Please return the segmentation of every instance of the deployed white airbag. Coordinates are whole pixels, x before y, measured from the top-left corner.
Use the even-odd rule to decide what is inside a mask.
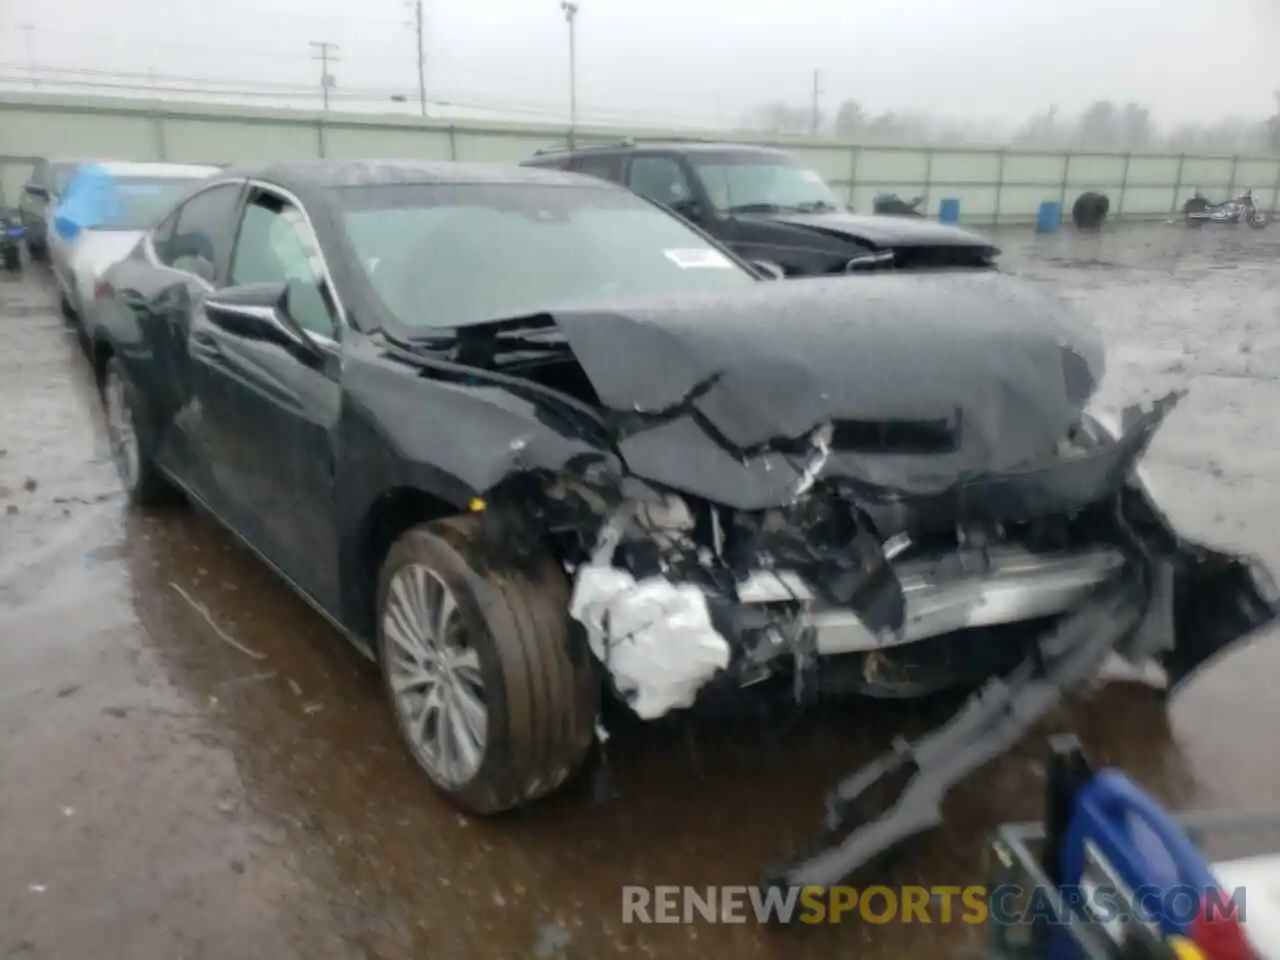
[[[730,663],[730,647],[712,624],[705,597],[697,587],[673,584],[659,576],[638,581],[624,570],[589,562],[578,570],[569,613],[586,627],[591,649],[611,675],[617,688],[640,718],[653,719],[676,709],[692,706],[700,689]]]

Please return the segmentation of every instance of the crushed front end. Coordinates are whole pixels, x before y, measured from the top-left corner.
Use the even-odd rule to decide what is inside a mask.
[[[589,417],[543,404],[542,422],[562,424],[544,443],[513,442],[497,490],[484,483],[500,550],[551,545],[573,581],[571,610],[615,691],[644,719],[688,707],[717,690],[740,690],[772,677],[791,682],[797,701],[840,690],[882,697],[915,697],[951,687],[979,691],[951,722],[840,783],[827,804],[833,844],[772,878],[787,885],[830,885],[904,839],[936,824],[945,791],[1011,744],[1113,655],[1164,674],[1170,687],[1276,618],[1280,600],[1267,573],[1251,561],[1188,542],[1175,532],[1140,480],[1139,461],[1181,394],[1128,410],[1109,426],[1089,412],[1103,375],[1105,351],[1095,329],[1034,287],[997,273],[896,275],[870,274],[852,299],[842,280],[753,285],[746,293],[628,303],[517,320],[500,370],[514,381],[569,391]],[[597,452],[564,462],[564,433]],[[887,792],[891,801],[872,809],[865,798]]]
[[[1117,654],[1139,668],[1157,668],[1174,688],[1200,666],[1277,617],[1277,593],[1266,572],[1252,562],[1180,539],[1137,479],[1137,462],[1179,396],[1173,395],[1145,410],[1127,410],[1124,428],[1113,433],[1086,416],[1051,464],[972,479],[927,496],[902,496],[826,472],[838,444],[830,424],[819,427],[792,453],[789,502],[767,509],[735,509],[661,488],[638,478],[591,474],[555,480],[545,499],[560,511],[550,528],[582,533],[584,515],[598,520],[570,563],[575,585],[569,614],[581,624],[614,689],[640,717],[650,719],[693,705],[712,690],[741,689],[774,676],[791,682],[798,702],[832,692],[911,698],[951,687],[979,691],[950,722],[913,744],[897,743],[891,754],[838,785],[826,804],[832,845],[769,879],[787,886],[831,885],[906,838],[940,823],[939,801],[951,786],[1006,749],[1057,705],[1066,691],[1097,676],[1105,660]],[[888,781],[894,800],[881,809],[867,809],[863,797],[882,794]]]

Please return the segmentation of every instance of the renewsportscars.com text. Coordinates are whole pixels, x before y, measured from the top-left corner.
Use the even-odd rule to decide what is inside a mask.
[[[1152,922],[1162,916],[1176,922],[1190,922],[1206,903],[1210,917],[1245,919],[1245,889],[1232,891],[1204,890],[1193,886],[1141,887],[1129,894],[1105,886],[1063,887],[1055,891],[1040,887],[967,885],[835,887],[762,888],[749,886],[623,886],[622,891],[622,923],[662,924],[721,923],[794,923],[821,924],[846,922],[948,924],[952,923],[1016,925],[1036,921],[1059,923],[1056,896],[1071,907],[1086,908],[1100,921]]]

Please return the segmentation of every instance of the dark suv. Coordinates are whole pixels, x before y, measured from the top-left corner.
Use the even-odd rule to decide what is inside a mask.
[[[889,266],[901,268],[990,267],[999,251],[986,237],[961,229],[916,218],[858,215],[842,202],[822,177],[785,151],[754,145],[669,140],[646,142],[626,141],[605,146],[540,151],[523,165],[579,172],[616,182],[675,211],[749,261],[776,265],[787,277],[812,276]]]

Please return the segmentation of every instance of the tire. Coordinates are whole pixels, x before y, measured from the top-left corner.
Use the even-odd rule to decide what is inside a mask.
[[[1072,209],[1072,217],[1074,225],[1080,230],[1095,231],[1101,228],[1109,212],[1109,198],[1104,194],[1090,191],[1081,194],[1076,200]]]
[[[5,270],[11,273],[18,273],[21,269],[21,252],[19,247],[15,245],[9,245],[4,249],[3,263]]]
[[[524,805],[559,788],[581,767],[593,742],[601,687],[600,675],[584,637],[568,618],[569,588],[561,568],[548,556],[521,570],[495,565],[484,545],[476,517],[446,519],[412,528],[391,547],[380,572],[377,595],[377,644],[383,680],[400,732],[412,756],[438,789],[459,807],[476,814],[493,814]],[[455,603],[444,632],[453,642],[435,648],[437,665],[446,657],[451,665],[428,672],[420,656],[413,667],[403,639],[413,626],[431,618],[432,603],[414,604],[414,596],[440,599],[446,590]],[[464,750],[442,750],[439,733],[446,710],[461,723],[463,702],[479,705],[488,715],[470,727],[483,735],[469,738],[471,762],[450,766],[446,753],[457,759]],[[427,696],[437,697],[433,721],[419,723]],[[405,690],[409,671],[415,671],[419,682]],[[414,616],[414,608],[429,610],[428,616]],[[460,687],[470,694],[469,701],[457,692]]]
[[[140,392],[128,377],[122,363],[114,356],[106,363],[101,386],[101,394],[107,421],[107,431],[113,460],[130,504],[141,506],[159,505],[175,500],[176,490],[154,465],[155,437],[145,412],[145,404]]]
[[[1200,197],[1193,197],[1184,202],[1183,209],[1184,216],[1189,217],[1196,214],[1203,214],[1209,209],[1211,205],[1207,199]]]

